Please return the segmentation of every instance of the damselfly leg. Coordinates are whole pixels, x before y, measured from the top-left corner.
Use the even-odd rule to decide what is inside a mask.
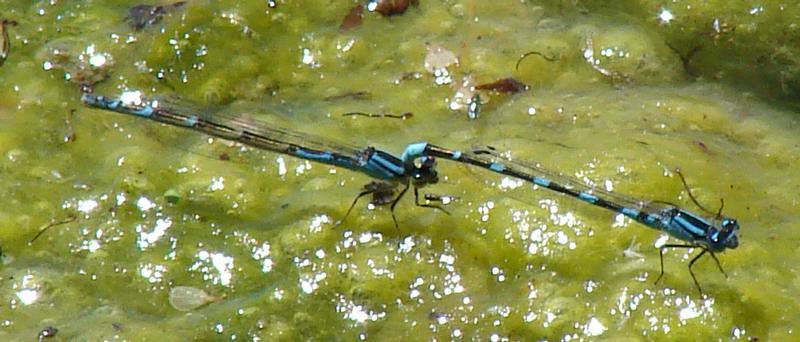
[[[718,268],[723,275],[727,278],[728,276],[722,267],[718,259],[714,253],[700,246],[695,245],[677,244],[665,244],[659,248],[660,258],[660,274],[654,283],[656,286],[664,276],[664,270],[663,253],[666,248],[688,248],[686,249],[700,248],[701,252],[691,260],[688,266],[689,271],[697,288],[701,295],[703,294],[702,289],[694,273],[692,268],[695,262],[708,252],[715,261]]]
[[[396,218],[394,209],[396,207],[400,200],[405,194],[407,192],[410,185],[406,183],[400,193],[392,203],[390,207],[390,210],[391,214],[396,230],[400,231],[399,230],[399,226]]]
[[[439,205],[434,204],[420,203],[419,200],[419,192],[417,187],[415,187],[414,190],[415,201],[415,205],[422,207],[437,209],[449,215],[451,213]],[[429,201],[433,201],[432,200],[429,194],[425,194],[425,199]]]
[[[380,182],[374,181],[365,185],[363,189],[352,202],[345,215],[339,222],[337,226],[345,221],[360,199],[367,195],[373,195],[370,204],[377,206],[390,204],[390,210],[395,228],[399,230],[399,225],[395,213],[395,209],[399,202],[404,197],[408,190],[413,185],[405,183],[399,193],[395,195],[398,187],[398,183]],[[450,214],[447,210],[440,206],[435,204],[420,203],[418,187],[414,186],[415,205],[421,207],[436,209],[441,211],[449,215]]]
[[[342,224],[347,218],[360,199],[367,195],[372,195],[373,199],[369,202],[374,205],[383,205],[391,203],[395,203],[403,196],[404,192],[399,195],[395,199],[394,192],[396,191],[397,185],[393,183],[372,181],[364,186],[361,192],[354,198],[345,215],[336,226]],[[392,215],[396,228],[398,225],[393,212],[394,204],[392,206]]]

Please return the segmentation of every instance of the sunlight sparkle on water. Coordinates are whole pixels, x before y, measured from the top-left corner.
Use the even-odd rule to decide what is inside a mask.
[[[23,277],[20,286],[21,290],[17,291],[16,295],[20,302],[25,305],[29,305],[34,303],[38,300],[39,296],[38,287],[34,282],[34,275],[28,274]],[[18,287],[15,284],[14,288]]]
[[[679,316],[681,320],[686,320],[695,318],[699,317],[701,313],[694,308],[694,307],[693,308],[692,306],[681,309],[679,313]]]
[[[358,242],[362,244],[364,244],[368,243],[373,240],[380,241],[382,241],[382,234],[378,233],[368,232],[364,232],[358,236]]]
[[[714,312],[714,299],[705,299],[698,305],[695,301],[687,300],[687,306],[681,309],[678,314],[680,320],[682,324],[686,323],[685,321],[708,315]]]
[[[320,65],[315,59],[313,54],[311,50],[307,48],[303,48],[303,50],[302,63],[310,66],[313,68],[319,67]]]
[[[481,215],[481,222],[485,222],[489,220],[489,215],[490,211],[494,208],[494,204],[491,200],[487,202],[478,206],[478,211]]]
[[[230,286],[233,276],[232,272],[234,268],[234,258],[223,254],[222,253],[210,252],[203,250],[198,252],[196,256],[197,260],[188,270],[203,272],[203,280],[210,280],[213,284],[217,284],[223,286]]]
[[[386,312],[370,310],[363,305],[357,305],[352,301],[348,300],[339,294],[336,306],[336,311],[344,314],[344,318],[352,321],[358,324],[362,324],[371,321],[373,322],[386,317]]]
[[[125,193],[121,193],[123,192],[119,193],[115,196],[116,204],[118,207],[126,202],[126,198]]]
[[[607,179],[607,180],[604,181],[604,186],[606,191],[610,191],[609,192],[614,190],[613,183],[612,181]]]
[[[315,233],[321,232],[324,224],[332,223],[332,219],[327,215],[322,214],[320,215],[315,215],[311,220],[309,227],[310,232]]]
[[[674,15],[667,9],[662,7],[658,15],[659,21],[663,24],[669,24],[673,19],[674,21]]]
[[[337,47],[336,45],[337,50],[344,52],[346,52],[350,50],[353,46],[356,41],[355,39],[348,39],[343,45],[341,42],[337,42]]]
[[[500,189],[507,190],[512,190],[520,187],[524,185],[525,183],[526,182],[520,179],[509,177],[504,177],[498,186]]]
[[[83,240],[80,248],[81,250],[85,250],[91,253],[95,252],[101,248],[102,246],[100,243],[100,241],[92,239],[92,240]]]
[[[146,279],[151,283],[156,283],[161,281],[163,277],[165,272],[167,271],[167,267],[163,265],[152,264],[148,263],[149,264],[144,264],[140,266],[139,270],[139,274]]]
[[[84,213],[89,213],[99,206],[98,202],[90,199],[91,200],[79,200],[77,204],[77,210]]]
[[[584,328],[584,334],[591,336],[598,336],[604,333],[607,329],[596,317],[592,317],[589,321]]]
[[[161,239],[165,235],[167,230],[172,226],[172,222],[170,218],[163,218],[156,220],[155,225],[151,231],[146,231],[146,227],[142,225],[137,225],[136,230],[138,234],[137,241],[137,246],[143,250],[150,247]]]
[[[37,291],[32,289],[25,289],[18,291],[16,294],[22,304],[28,305],[32,304],[37,300],[39,296]]]
[[[96,52],[96,48],[94,44],[90,44],[92,45],[87,46],[83,53],[83,55],[79,57],[82,61],[88,55],[88,62],[92,67],[100,68],[104,66],[108,63],[108,59],[105,54]]]
[[[666,244],[667,243],[669,239],[669,235],[665,234],[661,234],[654,242],[654,246],[655,248],[659,248]]]
[[[89,59],[89,64],[96,67],[100,67],[104,66],[107,62],[107,58],[104,55],[100,54],[93,54]]]
[[[142,104],[142,92],[137,90],[133,91],[124,91],[120,96],[120,101],[127,105],[132,105],[137,106]]]
[[[210,191],[214,191],[223,190],[224,188],[224,177],[212,177],[211,184],[209,185],[209,189]]]
[[[377,9],[378,3],[378,1],[369,1],[367,5],[367,10],[371,12],[373,12]]]
[[[276,158],[276,160],[278,164],[278,175],[281,176],[285,176],[287,172],[286,162],[283,157],[280,157],[280,156]]]
[[[453,294],[464,293],[465,287],[461,283],[461,277],[458,273],[453,272],[446,274],[444,281],[444,294],[447,296]]]
[[[399,243],[397,251],[399,253],[407,253],[411,251],[416,245],[416,243],[413,236],[409,236],[405,238],[401,241],[403,242]]]
[[[261,262],[262,266],[262,272],[267,273],[271,271],[273,267],[274,263],[271,257],[271,246],[267,241],[258,246],[253,247],[251,251],[253,259]]]
[[[306,171],[311,170],[313,166],[313,164],[308,161],[303,161],[295,167],[295,174],[298,175],[302,175],[306,173]]]
[[[747,12],[752,15],[757,15],[761,13],[763,13],[764,9],[763,6],[757,6],[752,8]]]
[[[300,278],[299,282],[300,287],[303,292],[307,294],[311,294],[320,287],[320,282],[327,278],[327,274],[324,272],[320,272],[308,276],[304,276]]]
[[[505,275],[503,270],[496,266],[493,266],[490,271],[492,275],[496,276],[498,282],[504,282],[505,280]]]
[[[155,203],[149,199],[145,197],[140,197],[137,201],[137,207],[142,211],[147,211],[152,209],[156,207]]]

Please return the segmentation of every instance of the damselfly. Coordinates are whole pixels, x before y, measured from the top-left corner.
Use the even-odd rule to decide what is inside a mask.
[[[685,244],[665,244],[660,247],[661,272],[656,282],[660,281],[664,275],[663,262],[663,252],[665,248],[698,248],[702,251],[690,261],[688,268],[698,290],[702,293],[702,289],[699,284],[692,269],[695,262],[706,253],[712,256],[721,272],[725,274],[715,253],[737,248],[739,225],[735,219],[721,216],[721,208],[714,218],[707,218],[666,202],[641,200],[586,185],[576,179],[543,169],[539,166],[515,162],[501,156],[491,149],[477,150],[466,152],[447,149],[423,142],[409,145],[400,158],[407,164],[418,158],[441,157],[476,166],[498,173],[531,182],[535,185],[574,197],[586,202],[621,214],[649,227],[663,231],[673,237],[686,242]],[[696,202],[690,191],[691,199]]]
[[[354,200],[345,215],[345,219],[362,196],[373,195],[372,203],[376,205],[391,204],[391,213],[396,228],[398,224],[393,210],[404,195],[413,186],[416,206],[445,210],[437,205],[420,203],[418,188],[438,182],[434,157],[422,157],[419,164],[407,163],[389,153],[370,147],[360,148],[273,126],[263,122],[227,116],[222,114],[201,113],[185,108],[155,101],[125,101],[92,94],[84,93],[81,99],[87,106],[127,114],[197,131],[216,137],[237,142],[260,149],[267,150],[308,160],[346,168],[363,173],[379,180],[366,185],[361,193]],[[395,196],[395,189],[402,187],[399,194]]]

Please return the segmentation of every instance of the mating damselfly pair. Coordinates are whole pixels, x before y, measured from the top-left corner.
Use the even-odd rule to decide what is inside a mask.
[[[703,293],[691,266],[704,254],[710,254],[719,268],[725,274],[715,254],[738,246],[739,223],[734,219],[721,216],[721,211],[709,217],[697,214],[666,202],[646,201],[588,186],[573,178],[549,171],[535,165],[512,161],[500,155],[490,148],[470,151],[457,151],[422,142],[408,145],[400,157],[371,147],[361,148],[316,137],[256,121],[246,121],[232,117],[198,112],[154,101],[150,102],[139,101],[129,102],[87,93],[82,96],[82,102],[92,107],[127,114],[197,131],[257,148],[340,167],[363,173],[378,180],[367,185],[349,206],[345,219],[362,196],[373,195],[372,204],[389,204],[394,224],[399,227],[393,210],[409,189],[413,190],[416,205],[445,211],[438,205],[420,202],[418,188],[437,183],[436,158],[443,158],[520,179],[618,213],[644,225],[664,232],[686,243],[683,244],[665,244],[660,247],[661,272],[656,283],[664,277],[663,252],[665,248],[698,248],[702,251],[691,260],[688,267],[696,287]],[[395,189],[401,189],[395,196]]]

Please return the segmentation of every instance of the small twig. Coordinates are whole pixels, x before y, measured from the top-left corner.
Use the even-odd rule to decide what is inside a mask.
[[[678,55],[679,59],[681,59],[683,68],[688,75],[694,77],[699,77],[699,74],[692,68],[691,63],[693,58],[704,46],[701,44],[696,45],[687,52],[685,56],[681,54],[681,52],[675,47],[670,44],[666,44],[670,49]]]
[[[524,54],[517,60],[515,68],[518,71],[521,63],[525,58],[532,55],[536,55],[539,56],[548,61],[551,62],[557,61],[557,57],[551,57],[543,54],[543,53],[536,51],[532,51]]]
[[[51,221],[49,224],[43,226],[35,236],[29,241],[29,245],[31,244],[39,238],[44,232],[53,227],[56,226],[72,222],[76,220],[78,218],[75,216],[71,216],[63,220],[56,222]]]
[[[367,100],[371,98],[371,94],[366,91],[352,91],[330,96],[324,98],[325,101],[331,102],[349,98],[357,100]]]
[[[391,118],[405,120],[409,119],[414,116],[412,112],[406,112],[400,115],[388,114],[378,114],[359,112],[349,112],[342,115],[344,116],[363,116],[373,118]]]

